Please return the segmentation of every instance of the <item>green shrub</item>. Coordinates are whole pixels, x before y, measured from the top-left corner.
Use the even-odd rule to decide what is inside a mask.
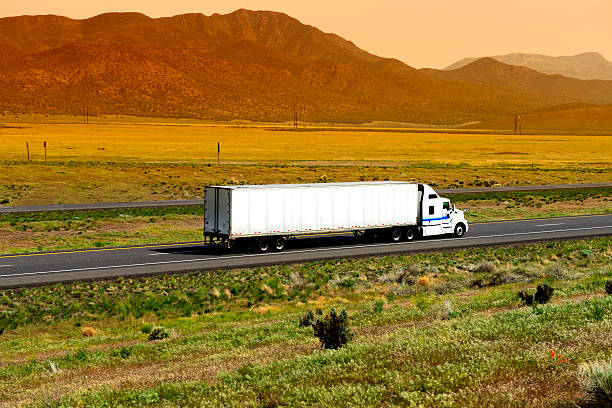
[[[612,279],[608,279],[605,283],[605,290],[608,295],[612,295]]]
[[[554,292],[554,288],[547,284],[540,284],[537,288],[534,297],[535,302],[539,304],[544,304],[548,302],[552,296],[553,292]]]
[[[168,338],[170,335],[169,331],[164,327],[162,326],[158,326],[153,328],[148,337],[149,340],[160,340],[166,338]]]
[[[607,362],[599,362],[588,364],[582,364],[579,369],[578,378],[586,401],[594,407],[608,407],[612,406],[612,359]]]
[[[149,323],[144,323],[141,327],[141,329],[140,329],[143,334],[150,334],[153,329],[153,324]]]
[[[312,310],[308,310],[300,319],[299,324],[300,327],[308,327],[313,325],[315,321],[315,315]],[[320,309],[318,309],[317,312],[318,315],[321,315],[322,313]]]
[[[380,299],[377,299],[374,304],[373,307],[372,311],[375,313],[380,313],[383,311],[384,307],[384,300]]]
[[[315,336],[319,338],[322,347],[326,349],[337,349],[345,344],[352,339],[353,335],[348,326],[348,316],[346,310],[343,310],[339,315],[333,306],[329,313],[324,316],[317,316],[316,320],[312,325]]]
[[[535,294],[530,294],[525,291],[519,291],[517,295],[526,305],[530,306],[534,304],[544,304],[548,302],[552,296],[554,289],[549,284],[544,283],[537,286]]]
[[[127,359],[131,354],[131,352],[130,348],[126,347],[122,347],[118,349],[112,354],[119,356],[123,359]]]

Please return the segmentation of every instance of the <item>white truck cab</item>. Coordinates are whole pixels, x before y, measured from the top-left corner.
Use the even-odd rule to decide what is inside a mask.
[[[468,224],[465,219],[464,212],[455,208],[449,199],[441,197],[428,185],[422,184],[422,208],[421,212],[422,224],[422,236],[430,236],[448,234],[453,234],[458,237],[463,236],[468,230]]]

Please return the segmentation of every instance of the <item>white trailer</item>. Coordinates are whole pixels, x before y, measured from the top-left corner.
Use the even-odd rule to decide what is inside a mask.
[[[393,242],[413,239],[418,236],[450,234],[460,237],[469,229],[463,213],[450,204],[450,200],[441,197],[430,187],[424,184],[388,181],[382,182],[329,183],[228,186],[207,186],[205,192],[204,243],[231,247],[238,243],[252,243],[263,253],[271,249],[282,250],[287,240],[300,236],[334,232],[350,232],[372,239],[384,237]]]

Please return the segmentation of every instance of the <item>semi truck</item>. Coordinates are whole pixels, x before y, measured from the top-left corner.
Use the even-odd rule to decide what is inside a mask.
[[[449,199],[441,197],[427,184],[392,181],[360,182],[293,184],[211,186],[205,188],[204,244],[230,248],[244,244],[261,252],[282,251],[286,246],[287,241],[300,237],[334,233],[351,233],[369,240],[386,240],[390,242],[410,241],[420,237],[451,235],[461,237],[469,230],[463,211],[456,209]]]

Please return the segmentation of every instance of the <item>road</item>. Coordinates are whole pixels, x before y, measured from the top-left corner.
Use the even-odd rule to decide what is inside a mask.
[[[122,276],[138,276],[155,274],[251,267],[287,263],[308,262],[330,259],[379,256],[486,246],[498,246],[537,241],[572,239],[597,236],[612,235],[612,214],[601,215],[547,218],[480,223],[472,224],[468,233],[459,239],[449,237],[397,243],[367,243],[346,233],[291,241],[285,252],[264,254],[248,253],[224,253],[205,248],[198,242],[117,248],[106,248],[37,254],[9,255],[0,256],[0,288],[25,286],[93,279],[107,279]]]
[[[147,208],[177,207],[196,206],[203,205],[203,199],[193,199],[191,200],[174,200],[139,202],[115,202],[99,203],[65,204],[35,205],[29,206],[0,206],[0,214],[6,214],[61,211],[105,210],[116,209]],[[435,190],[441,195],[463,194],[472,193],[511,192],[554,190],[592,188],[608,188],[612,187],[612,183],[588,183],[586,184],[567,184],[545,185],[517,186],[511,186],[480,188],[441,189]]]

